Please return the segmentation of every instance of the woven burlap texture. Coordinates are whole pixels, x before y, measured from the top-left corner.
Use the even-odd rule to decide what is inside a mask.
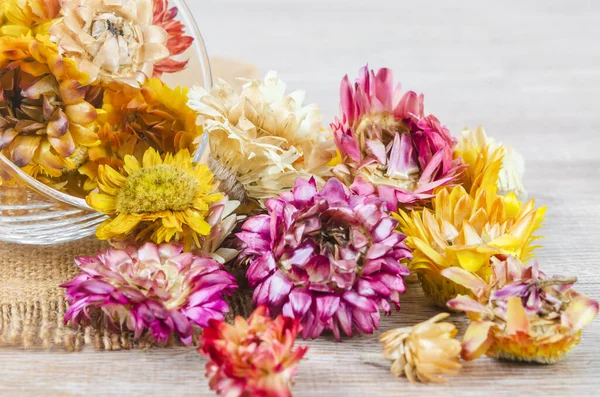
[[[78,242],[45,247],[38,247],[0,243],[0,346],[12,346],[28,348],[61,348],[70,351],[79,350],[88,344],[99,350],[114,350],[136,348],[146,348],[154,346],[149,339],[145,338],[135,341],[130,332],[110,333],[100,321],[95,321],[92,326],[76,329],[64,324],[63,317],[68,306],[64,297],[64,290],[58,285],[70,280],[79,273],[74,261],[75,256],[92,255],[106,246],[92,237]],[[229,319],[238,314],[247,315],[250,308],[250,294],[243,289],[229,299],[231,310]]]

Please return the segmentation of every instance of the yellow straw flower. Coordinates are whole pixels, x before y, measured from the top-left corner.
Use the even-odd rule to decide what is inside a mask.
[[[459,294],[470,294],[465,288],[442,276],[439,272],[450,267],[459,267],[488,281],[492,273],[490,259],[496,255],[513,255],[525,262],[531,257],[534,248],[533,241],[539,238],[533,235],[543,221],[544,207],[536,209],[533,200],[522,205],[512,193],[505,198],[496,195],[494,190],[481,189],[472,197],[461,185],[450,190],[446,188],[439,192],[433,203],[433,208],[396,215],[400,222],[400,231],[407,235],[407,243],[413,250],[414,256],[409,265],[412,271],[416,273],[426,294],[431,297],[439,306],[444,307],[447,301]]]
[[[97,117],[97,111],[90,101],[96,91],[89,83],[89,77],[77,69],[73,61],[61,57],[55,44],[51,42],[48,36],[39,35],[35,38],[30,35],[20,37],[0,36],[0,151],[18,167],[37,166],[44,176],[59,177],[64,173],[77,168],[81,152],[100,143],[93,127]]]
[[[0,13],[3,15],[0,18],[0,34],[17,37],[22,35],[46,33],[56,17],[60,14],[60,0],[2,0],[0,3]]]
[[[189,249],[193,244],[201,246],[199,236],[207,236],[212,228],[206,219],[209,214],[210,205],[224,198],[216,192],[212,174],[206,165],[193,163],[189,150],[183,150],[174,155],[167,153],[163,160],[156,150],[150,148],[144,153],[142,163],[130,155],[125,157],[124,175],[107,165],[100,165],[98,169],[98,183],[99,193],[91,193],[87,198],[88,204],[96,210],[109,214],[110,218],[101,224],[95,233],[100,240],[113,239],[121,240],[134,237],[139,240],[150,240],[158,244],[173,241],[183,241]]]
[[[479,126],[476,130],[465,129],[462,133],[454,152],[455,157],[460,157],[467,166],[462,175],[461,183],[472,195],[479,189],[497,189],[499,194],[506,195],[513,193],[520,198],[524,197],[526,193],[523,184],[525,169],[524,158],[512,148],[501,143],[487,136],[483,127]]]
[[[162,153],[175,153],[186,148],[190,153],[194,153],[197,145],[193,141],[204,132],[201,126],[196,125],[196,113],[187,106],[188,89],[184,87],[170,88],[158,78],[149,79],[138,91],[127,90],[119,91],[108,90],[104,91],[102,110],[98,117],[99,133],[101,144],[88,150],[88,162],[78,171],[87,177],[84,189],[90,191],[96,187],[98,165],[108,164],[120,172],[124,164],[123,159],[128,154],[140,159],[146,150],[151,147]]]

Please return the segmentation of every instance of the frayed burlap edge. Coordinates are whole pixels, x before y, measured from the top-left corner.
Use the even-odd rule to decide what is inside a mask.
[[[119,332],[111,332],[98,320],[93,321],[93,325],[76,329],[64,324],[64,315],[68,307],[64,297],[64,290],[59,285],[72,279],[79,272],[73,260],[78,256],[94,254],[106,246],[93,238],[89,238],[81,241],[49,247],[35,247],[0,243],[0,347],[17,347],[29,349],[63,349],[69,351],[78,351],[89,345],[98,350],[145,349],[158,346],[145,336],[138,340],[134,340],[132,333],[126,330]],[[251,308],[251,293],[243,287],[227,300],[231,309],[227,319],[232,320],[235,315],[247,316]],[[167,345],[178,344],[173,338]]]

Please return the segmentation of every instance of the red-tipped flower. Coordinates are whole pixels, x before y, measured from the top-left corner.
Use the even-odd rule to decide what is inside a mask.
[[[237,288],[234,277],[223,269],[222,265],[210,258],[197,256],[189,252],[183,252],[183,245],[171,243],[158,245],[147,243],[138,249],[130,245],[126,250],[112,249],[102,251],[96,256],[79,257],[75,261],[82,273],[60,287],[66,288],[66,296],[70,306],[65,316],[65,322],[71,321],[76,325],[90,321],[92,311],[100,310],[104,320],[111,328],[119,329],[123,326],[134,332],[137,339],[143,331],[148,330],[159,344],[167,342],[172,332],[176,333],[184,344],[192,344],[193,326],[206,327],[210,319],[223,320],[229,308],[223,298]]]
[[[368,195],[355,194],[335,178],[328,181],[322,190],[318,192],[314,178],[308,181],[298,178],[292,192],[281,194],[279,198],[266,200],[268,214],[258,215],[247,220],[237,235],[245,245],[241,257],[250,264],[246,275],[251,286],[255,288],[253,299],[255,305],[266,305],[273,316],[279,313],[302,320],[304,338],[316,338],[325,330],[331,330],[338,340],[342,331],[350,337],[354,329],[369,334],[380,325],[380,308],[389,314],[391,301],[399,309],[399,295],[405,291],[404,277],[410,273],[400,260],[412,257],[404,242],[405,236],[394,231],[398,223],[385,212],[385,203],[379,198]],[[367,183],[360,185],[363,192],[367,190]]]
[[[461,167],[460,160],[453,159],[453,151],[456,141],[434,115],[424,115],[423,96],[411,91],[402,94],[400,84],[394,87],[392,71],[384,68],[376,72],[370,71],[366,65],[361,71],[353,87],[347,75],[341,82],[341,117],[331,125],[337,146],[341,154],[343,164],[337,165],[336,174],[348,184],[352,183],[356,177],[362,178],[377,186],[379,195],[387,200],[390,210],[396,210],[399,204],[408,207],[430,198],[435,188],[453,183],[460,173]]]
[[[222,321],[211,320],[209,327],[204,330],[202,337],[202,346],[197,350],[209,358],[206,368],[206,375],[210,380],[210,388],[222,396],[233,397],[243,396],[282,397],[291,396],[292,379],[297,370],[297,364],[307,352],[307,347],[293,347],[300,330],[300,323],[298,319],[280,316],[273,320],[266,316],[267,309],[262,306],[255,310],[248,320],[238,316],[232,326]]]
[[[183,23],[176,19],[179,10],[175,7],[169,8],[169,4],[168,0],[154,0],[153,15],[153,24],[162,27],[167,33],[168,37],[166,45],[170,53],[169,57],[158,62],[154,67],[154,77],[159,77],[164,73],[172,73],[177,72],[187,67],[188,61],[178,61],[172,58],[182,54],[192,45],[194,38],[190,36],[185,36],[185,27]]]

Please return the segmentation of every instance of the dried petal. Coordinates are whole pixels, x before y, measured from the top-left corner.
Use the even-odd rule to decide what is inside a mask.
[[[496,325],[490,321],[477,321],[471,323],[467,329],[464,336],[463,341],[461,355],[463,359],[468,361],[473,360],[479,357],[487,351],[494,341],[493,337],[490,334],[490,330]]]
[[[598,302],[584,296],[576,296],[571,302],[561,316],[561,324],[575,332],[580,330],[590,324],[593,319],[598,315]]]

